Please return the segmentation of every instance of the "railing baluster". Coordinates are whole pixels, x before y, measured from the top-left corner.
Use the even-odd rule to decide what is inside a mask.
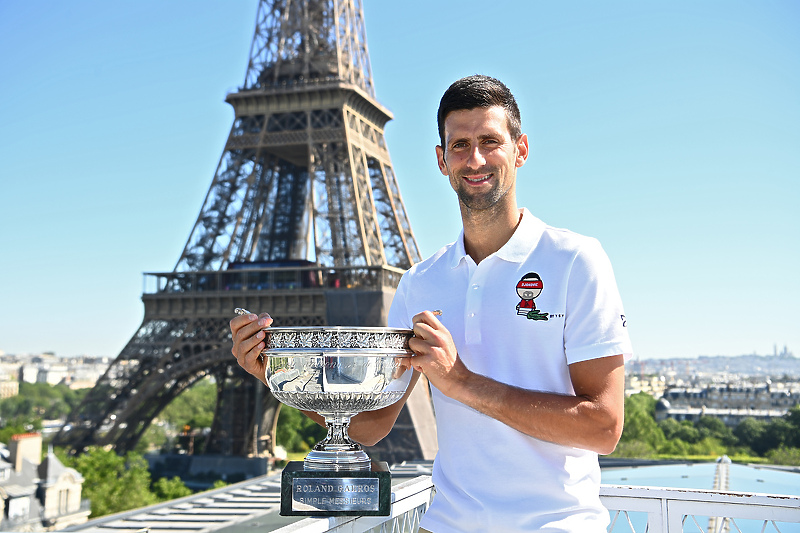
[[[701,525],[697,522],[698,517],[710,517],[708,533],[728,532],[743,533],[735,519],[763,521],[762,533],[766,533],[769,523],[777,533],[782,533],[777,523],[800,523],[800,496],[775,496],[756,494],[698,490],[616,486],[602,485],[601,490],[601,498],[605,506],[612,512],[616,511],[620,513],[641,512],[647,513],[647,526],[652,533],[681,533],[687,520],[695,524],[696,529],[702,533],[706,533]],[[727,528],[723,525],[727,522]]]

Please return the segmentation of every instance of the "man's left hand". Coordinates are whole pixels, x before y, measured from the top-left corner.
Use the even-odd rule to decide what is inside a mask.
[[[468,380],[471,373],[463,363],[459,356],[451,335],[447,329],[431,311],[423,311],[412,318],[414,336],[409,342],[409,346],[415,354],[411,360],[411,364],[414,369],[425,374],[428,380],[440,391],[446,395],[451,396],[457,387],[464,384]]]

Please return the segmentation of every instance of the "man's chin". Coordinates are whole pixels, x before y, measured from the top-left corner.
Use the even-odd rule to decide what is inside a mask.
[[[495,189],[480,194],[476,194],[466,191],[462,188],[457,193],[458,198],[461,205],[473,211],[481,211],[490,210],[497,205],[502,196],[498,195]]]

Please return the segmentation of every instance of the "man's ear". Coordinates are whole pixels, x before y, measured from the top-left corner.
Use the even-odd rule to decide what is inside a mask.
[[[446,176],[449,175],[447,166],[445,160],[445,156],[444,149],[440,146],[437,145],[435,148],[436,152],[438,165],[441,173]]]
[[[517,168],[523,166],[528,157],[529,153],[529,148],[528,139],[526,134],[522,134],[516,142],[517,146],[517,150],[516,165]]]

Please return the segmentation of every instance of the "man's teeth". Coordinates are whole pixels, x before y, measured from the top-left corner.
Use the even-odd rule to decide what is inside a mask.
[[[482,175],[484,176],[474,177],[465,177],[466,180],[473,183],[477,183],[485,180],[489,178],[489,175]]]

